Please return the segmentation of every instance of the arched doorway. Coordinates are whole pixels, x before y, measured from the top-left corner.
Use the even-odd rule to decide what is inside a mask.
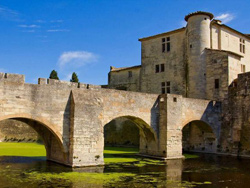
[[[46,124],[42,121],[40,121],[37,119],[29,117],[25,117],[24,115],[22,116],[14,116],[4,117],[0,118],[0,122],[6,121],[6,122],[10,121],[15,122],[20,122],[23,124],[27,125],[33,129],[39,136],[39,137],[44,145],[46,150],[46,159],[52,161],[60,163],[67,164],[69,163],[67,155],[67,153],[64,146],[63,145],[62,138],[59,134],[58,131],[55,131],[55,128],[48,124]]]
[[[132,116],[120,116],[122,117],[117,117],[108,122],[104,127],[104,148],[108,146],[130,147],[134,147],[138,148],[138,150],[139,154],[146,155],[154,155],[156,154],[157,144],[157,137],[155,131],[144,121],[140,118]]]
[[[203,121],[198,120],[196,121],[192,121],[185,125],[182,130],[182,146],[183,152],[200,152],[215,153],[217,148],[217,143],[216,136],[211,126],[206,123]]]

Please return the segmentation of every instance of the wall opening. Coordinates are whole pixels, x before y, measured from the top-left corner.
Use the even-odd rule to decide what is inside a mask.
[[[45,159],[61,163],[65,163],[65,154],[62,142],[58,139],[55,133],[47,126],[42,123],[32,119],[26,118],[12,117],[14,118],[5,119],[0,122],[0,144],[4,147],[10,146],[12,148],[6,149],[7,154],[0,153],[0,155],[4,156],[8,156],[37,157],[41,157],[41,161]],[[15,148],[17,148],[15,152]]]
[[[123,117],[113,120],[106,125],[105,124],[104,131],[104,137],[105,143],[104,143],[106,147],[130,147],[139,148],[139,129],[132,121],[127,119],[128,118],[121,118]]]
[[[216,135],[215,135],[211,126],[206,123],[202,121],[192,121],[184,126],[182,132],[182,148],[184,153],[187,152],[200,152],[215,153],[216,151],[217,146],[216,141]]]
[[[119,117],[114,119],[104,126],[104,159],[105,163],[109,162],[116,161],[116,158],[122,159],[123,158],[129,158],[134,157],[135,154],[146,154],[150,155],[152,151],[156,149],[156,136],[152,130],[151,130],[150,126],[141,119],[136,117],[130,116]]]

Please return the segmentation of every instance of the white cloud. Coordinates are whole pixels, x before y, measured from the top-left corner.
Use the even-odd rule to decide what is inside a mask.
[[[222,21],[222,23],[227,23],[233,20],[235,17],[233,14],[227,13],[223,13],[219,15],[214,18]]]
[[[70,81],[71,77],[72,77],[72,73],[69,73],[61,80]]]
[[[180,27],[186,27],[187,22],[183,20],[183,21],[180,22]]]
[[[6,7],[0,6],[0,16],[6,19],[13,21],[20,21],[19,17],[19,13]]]
[[[84,51],[68,51],[70,52],[66,52],[62,53],[60,57],[59,58],[58,63],[60,68],[64,68],[67,64],[68,65],[75,67],[78,67],[83,66],[89,63],[91,63],[97,61],[98,57],[96,54],[90,52]]]
[[[36,31],[34,30],[25,30],[21,32],[30,33],[34,33]]]
[[[35,24],[31,25],[18,25],[19,27],[24,28],[40,28],[40,26],[38,25],[33,25]]]
[[[42,20],[37,20],[34,22],[41,23],[46,23],[46,21]]]
[[[63,29],[49,29],[51,30],[47,30],[47,32],[67,32],[71,30]]]
[[[62,20],[52,20],[49,22],[54,23],[62,23],[64,21]]]

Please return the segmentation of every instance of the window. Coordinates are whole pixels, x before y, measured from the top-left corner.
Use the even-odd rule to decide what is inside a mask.
[[[170,37],[165,37],[167,38],[162,38],[162,52],[169,52],[171,47],[170,46]]]
[[[166,65],[162,64],[161,64],[160,68],[161,66],[160,72],[164,72],[165,70],[165,66]]]
[[[128,71],[128,77],[131,78],[132,76],[132,71]]]
[[[162,94],[169,93],[170,93],[170,82],[168,81],[166,82],[162,82],[161,84],[161,88]]]
[[[165,82],[162,82],[161,85],[162,89],[161,87],[162,93],[163,94],[165,94],[166,93],[165,88],[166,90],[165,86]]]
[[[167,82],[166,86],[167,84],[167,93],[170,93],[170,82]]]
[[[241,64],[241,72],[244,73],[245,73],[245,65]]]
[[[241,38],[240,39],[240,52],[245,53],[245,40]]]
[[[155,72],[158,73],[159,73],[160,69],[160,67],[161,66],[157,65],[155,67]]]
[[[165,70],[165,64],[157,64],[159,65],[155,65],[155,73],[164,72]]]
[[[218,89],[219,87],[219,79],[215,79],[215,89]]]

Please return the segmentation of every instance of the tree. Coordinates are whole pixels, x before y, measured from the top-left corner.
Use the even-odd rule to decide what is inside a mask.
[[[79,80],[77,75],[74,71],[72,74],[72,78],[71,78],[70,82],[74,82],[79,83]]]
[[[59,80],[58,76],[57,71],[53,70],[52,71],[50,74],[50,77],[48,78],[53,79]]]

